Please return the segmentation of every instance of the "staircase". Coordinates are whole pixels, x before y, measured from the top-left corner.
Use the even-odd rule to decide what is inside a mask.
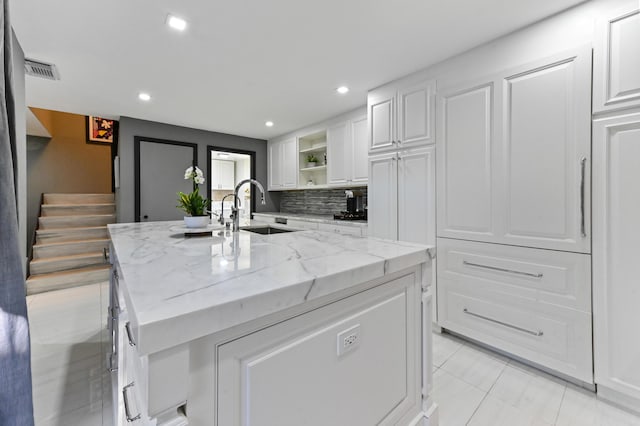
[[[28,295],[109,280],[109,264],[104,254],[109,242],[106,224],[116,222],[114,194],[44,194],[36,235],[32,258],[29,268],[30,274],[26,282]]]

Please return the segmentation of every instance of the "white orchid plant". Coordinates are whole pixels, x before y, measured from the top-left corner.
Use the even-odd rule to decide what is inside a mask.
[[[188,194],[182,192],[178,192],[178,201],[180,205],[176,206],[191,216],[207,216],[207,211],[210,205],[210,200],[203,198],[199,193],[199,189],[198,185],[204,183],[205,181],[202,170],[195,166],[185,169],[184,180],[193,180],[193,191]]]

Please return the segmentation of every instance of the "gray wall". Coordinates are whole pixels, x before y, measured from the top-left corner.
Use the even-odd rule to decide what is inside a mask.
[[[133,222],[135,208],[134,191],[134,137],[138,136],[172,140],[198,144],[198,165],[207,174],[209,166],[207,162],[207,145],[225,148],[246,150],[256,152],[256,177],[266,189],[267,183],[267,145],[265,140],[256,139],[171,125],[126,117],[121,117],[119,124],[120,188],[116,188],[116,197],[118,209],[118,222]],[[267,203],[264,207],[257,202],[255,210],[264,212],[271,211],[277,211],[279,206],[279,194],[271,191],[266,198]]]
[[[17,159],[17,201],[20,249],[24,259],[23,267],[26,274],[27,250],[27,242],[28,238],[27,229],[27,176],[26,141],[26,110],[25,87],[24,53],[17,39],[15,34],[12,29],[13,61],[13,83],[16,119],[16,137]]]

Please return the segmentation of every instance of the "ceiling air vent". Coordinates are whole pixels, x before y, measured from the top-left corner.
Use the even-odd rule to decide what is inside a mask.
[[[55,65],[42,62],[30,59],[25,59],[25,70],[27,75],[53,80],[59,80],[60,78],[59,74]]]

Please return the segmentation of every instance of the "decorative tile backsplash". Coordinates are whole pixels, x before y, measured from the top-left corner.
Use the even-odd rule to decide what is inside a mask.
[[[346,198],[344,189],[316,189],[310,190],[286,191],[281,192],[280,203],[280,211],[284,213],[318,214],[320,215],[337,213],[346,210]],[[361,188],[352,188],[352,190],[361,192],[363,196],[363,204],[367,205],[367,187]]]

